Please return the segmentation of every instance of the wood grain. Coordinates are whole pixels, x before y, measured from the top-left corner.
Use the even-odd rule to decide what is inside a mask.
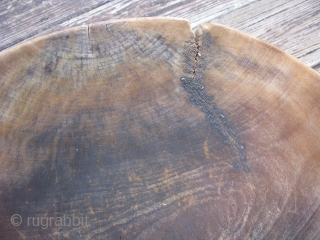
[[[213,1],[188,0],[180,1],[155,0],[141,1],[126,1],[122,0],[110,1],[95,0],[91,1],[76,1],[49,0],[45,1],[33,0],[25,1],[9,0],[0,2],[0,33],[1,37],[0,50],[2,50],[26,40],[69,27],[92,23],[112,19],[142,17],[162,16],[186,18],[194,29],[202,23],[212,22],[221,23],[238,29],[276,45],[320,72],[320,49],[319,22],[320,6],[317,0],[306,1],[300,0],[282,1],[235,0]]]
[[[0,127],[0,239],[261,239],[314,239],[319,236],[320,202],[320,147],[319,120],[320,74],[276,47],[238,31],[219,24],[203,24],[194,33],[187,21],[162,18],[150,18],[98,23],[71,29],[36,39],[3,51],[0,55],[0,110],[2,114]],[[27,222],[29,218],[61,217],[65,216],[88,217],[88,224],[74,227],[52,224],[48,226]],[[13,214],[21,214],[23,221],[20,226],[13,226],[10,219]]]

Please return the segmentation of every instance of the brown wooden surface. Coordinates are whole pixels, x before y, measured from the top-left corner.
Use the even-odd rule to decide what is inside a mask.
[[[0,144],[0,239],[314,239],[319,239],[320,209],[320,144],[319,124],[320,74],[273,46],[233,29],[215,24],[204,24],[194,33],[185,20],[145,19],[103,23],[80,27],[37,39],[4,51],[0,55],[0,109],[1,113]],[[51,225],[47,228],[26,224],[28,217],[60,217],[65,214],[88,218],[88,224],[77,227]],[[20,214],[24,220],[20,226],[13,226],[10,219],[13,214]]]
[[[182,1],[154,0],[141,1],[137,0],[130,1],[120,0],[111,1],[103,0],[95,0],[91,1],[83,0],[48,0],[44,1],[38,0],[21,1],[17,0],[5,0],[0,2],[0,34],[1,38],[0,51],[26,40],[71,26],[77,26],[112,19],[139,17],[164,16],[184,18],[190,21],[194,29],[202,23],[211,22],[221,23],[238,29],[276,45],[320,72],[320,4],[318,0],[293,0],[289,1],[283,0],[228,0],[218,1],[186,0]]]

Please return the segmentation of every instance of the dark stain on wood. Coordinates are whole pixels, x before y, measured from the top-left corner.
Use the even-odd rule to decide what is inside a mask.
[[[205,89],[205,81],[203,73],[201,71],[205,70],[207,66],[207,61],[204,56],[214,56],[210,49],[213,41],[212,40],[209,32],[205,32],[201,36],[197,35],[194,44],[189,42],[185,44],[186,51],[184,55],[185,57],[184,64],[184,71],[186,74],[193,75],[192,77],[184,76],[180,78],[183,87],[190,95],[191,93],[190,101],[201,108],[202,112],[206,113],[206,118],[210,124],[219,134],[224,144],[230,147],[233,154],[237,156],[238,159],[231,164],[236,169],[243,169],[247,174],[250,170],[246,163],[247,159],[245,145],[239,138],[232,127],[232,125],[228,118],[222,109],[220,109],[214,101],[214,96],[207,96]],[[240,61],[240,65],[242,66],[243,61]],[[249,60],[246,60],[245,66]]]

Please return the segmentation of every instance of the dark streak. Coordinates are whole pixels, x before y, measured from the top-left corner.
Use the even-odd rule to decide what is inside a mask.
[[[233,130],[232,125],[224,111],[218,107],[214,100],[214,96],[208,96],[205,91],[205,87],[201,84],[204,82],[204,75],[202,71],[206,69],[207,62],[201,52],[211,54],[210,47],[213,42],[209,33],[208,32],[201,36],[201,44],[199,44],[199,37],[197,36],[194,43],[187,42],[186,45],[184,72],[187,74],[192,74],[192,77],[188,77],[184,76],[180,78],[183,87],[190,95],[191,93],[190,101],[201,108],[202,112],[206,113],[206,118],[210,124],[219,134],[223,143],[232,148],[232,153],[237,156],[238,160],[233,163],[233,167],[236,169],[242,169],[246,172],[250,172],[250,170],[246,164],[247,159],[245,150],[245,146],[240,140]]]

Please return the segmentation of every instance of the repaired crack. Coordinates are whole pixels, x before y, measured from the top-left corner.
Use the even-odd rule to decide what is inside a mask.
[[[205,88],[203,85],[204,74],[200,71],[206,69],[206,62],[200,51],[210,51],[210,46],[212,42],[210,34],[208,32],[201,36],[195,35],[195,42],[190,42],[186,43],[185,61],[184,72],[193,76],[189,77],[184,76],[180,78],[182,85],[189,94],[191,94],[190,101],[201,108],[202,112],[206,113],[206,118],[210,123],[210,124],[219,134],[222,139],[223,143],[230,147],[232,151],[232,154],[236,156],[237,160],[232,164],[235,169],[242,169],[246,172],[250,172],[249,168],[246,164],[247,159],[245,145],[240,140],[234,131],[231,124],[223,110],[218,107],[214,101],[214,96],[208,96],[205,92]],[[199,42],[201,37],[201,46]]]

